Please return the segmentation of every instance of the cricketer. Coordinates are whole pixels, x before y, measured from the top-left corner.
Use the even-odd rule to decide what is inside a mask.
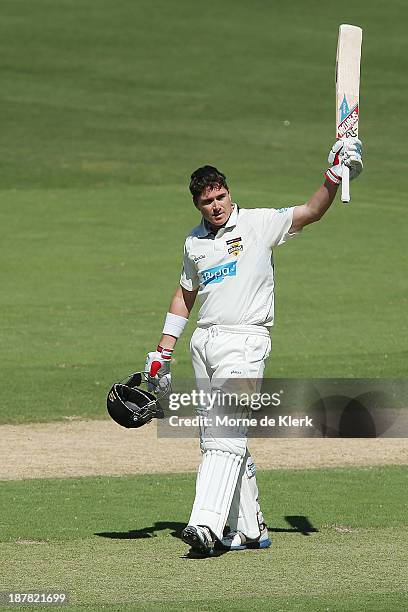
[[[183,265],[180,281],[172,299],[165,320],[162,337],[156,350],[148,353],[145,369],[156,383],[164,377],[170,379],[170,365],[175,344],[182,333],[196,299],[200,306],[197,325],[191,339],[191,356],[198,387],[209,391],[234,389],[234,383],[239,384],[241,391],[259,391],[266,361],[271,349],[270,331],[274,323],[274,271],[272,250],[300,233],[305,226],[320,220],[332,204],[342,177],[343,170],[346,166],[352,180],[362,172],[362,144],[356,137],[336,140],[329,154],[330,168],[326,171],[324,182],[305,203],[287,208],[242,208],[232,200],[226,176],[216,168],[208,165],[198,169],[191,175],[190,190],[195,207],[202,217],[200,224],[191,231],[185,240]],[[198,553],[211,556],[217,547],[226,550],[242,550],[246,548],[265,548],[271,544],[267,526],[260,507],[254,462],[247,446],[246,428],[238,428],[232,436],[220,437],[218,430],[201,421],[200,442],[202,457],[197,476],[195,497],[189,522],[182,534],[182,540]],[[247,385],[248,389],[242,389],[243,380]]]

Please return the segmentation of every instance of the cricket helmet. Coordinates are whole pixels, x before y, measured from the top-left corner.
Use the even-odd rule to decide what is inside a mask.
[[[156,394],[142,388],[142,384],[148,383],[147,373],[143,372],[136,372],[123,381],[114,384],[109,391],[107,398],[107,409],[109,414],[114,421],[120,425],[127,428],[138,428],[148,423],[154,418],[164,418],[163,410],[158,401],[163,393]]]

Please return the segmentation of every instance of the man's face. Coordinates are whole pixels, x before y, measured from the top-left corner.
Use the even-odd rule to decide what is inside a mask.
[[[204,219],[208,221],[213,227],[218,228],[224,225],[227,221],[232,211],[233,207],[229,191],[224,187],[216,187],[214,188],[208,187],[199,195],[196,206],[201,213]]]

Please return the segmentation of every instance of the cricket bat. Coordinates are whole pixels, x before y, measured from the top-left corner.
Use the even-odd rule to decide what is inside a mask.
[[[349,137],[358,137],[359,115],[360,58],[361,60],[362,29],[357,26],[342,24],[339,28],[336,62],[336,138],[341,139]],[[342,189],[341,198],[343,203],[350,203],[349,168],[344,165],[342,176]]]

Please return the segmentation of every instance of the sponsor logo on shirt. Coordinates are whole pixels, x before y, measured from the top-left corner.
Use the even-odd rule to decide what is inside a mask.
[[[226,241],[226,244],[229,245],[228,248],[228,254],[233,254],[234,256],[238,256],[241,251],[243,251],[242,239],[241,237],[237,237]]]
[[[222,282],[225,277],[236,276],[236,270],[237,262],[233,261],[200,272],[202,279],[202,284],[205,286],[211,283],[218,283]]]
[[[283,213],[287,211],[288,210],[290,209],[287,207],[284,208],[281,208],[277,209],[278,214],[279,213]]]
[[[200,261],[200,260],[205,258],[207,256],[204,254],[200,254],[202,255],[194,256],[192,257],[194,262],[196,262]]]

